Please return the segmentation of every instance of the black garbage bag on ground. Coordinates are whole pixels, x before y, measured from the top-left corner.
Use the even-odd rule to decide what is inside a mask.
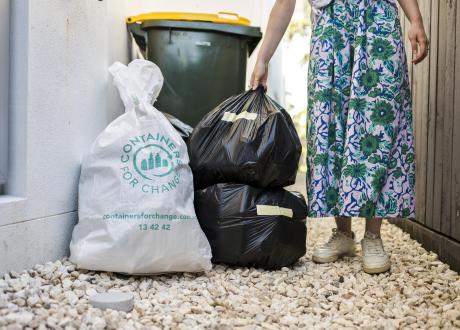
[[[301,152],[301,143],[291,118],[283,108],[266,95],[263,87],[254,91],[248,91],[240,95],[231,97],[205,116],[195,128],[189,141],[190,164],[194,174],[195,189],[201,189],[218,183],[229,182],[243,183],[263,188],[270,187],[282,187],[294,184]]]
[[[211,245],[213,262],[239,266],[269,269],[278,269],[292,264],[306,254],[306,225],[307,207],[304,197],[299,193],[289,192],[281,188],[271,189],[261,189],[241,184],[218,184],[195,192],[195,207],[200,224]]]
[[[193,129],[192,127],[170,114],[165,112],[162,112],[163,114],[169,121],[172,125],[179,133],[186,143],[187,143],[192,133]]]

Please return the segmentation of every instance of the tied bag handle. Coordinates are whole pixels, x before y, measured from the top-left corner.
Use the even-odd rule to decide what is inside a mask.
[[[221,119],[221,120],[229,122],[234,122],[240,119],[255,120],[261,115],[258,111],[248,112],[249,108],[254,105],[254,102],[256,102],[256,98],[261,97],[265,94],[265,90],[263,86],[259,86],[256,90],[249,90],[245,93],[243,95],[249,99],[252,98],[251,101],[246,100],[243,107],[238,113],[225,111]]]
[[[244,94],[247,98],[241,110],[238,114],[234,113],[224,113],[224,114],[221,120],[233,123],[239,122],[238,125],[243,129],[240,137],[240,141],[245,142],[250,142],[256,138],[258,129],[264,125],[269,116],[265,111],[261,111],[266,105],[265,94],[265,90],[263,86],[261,86],[255,90],[249,90]],[[256,108],[250,112],[248,111],[250,107]]]
[[[149,61],[137,59],[133,61],[127,66],[119,62],[114,63],[113,65],[109,67],[109,71],[113,77],[114,83],[118,90],[121,98],[125,106],[126,111],[135,110],[141,113],[147,114],[152,109],[151,105],[155,102],[162,88],[164,80],[162,73],[158,66]]]

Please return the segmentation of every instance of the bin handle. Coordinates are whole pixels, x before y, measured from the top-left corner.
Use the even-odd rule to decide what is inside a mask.
[[[232,19],[236,21],[240,19],[240,16],[238,14],[231,12],[220,11],[217,15],[220,16],[226,16],[230,19]]]

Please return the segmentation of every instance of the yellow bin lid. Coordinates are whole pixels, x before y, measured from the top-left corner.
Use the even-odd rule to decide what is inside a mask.
[[[250,20],[246,18],[242,17],[235,13],[227,12],[220,12],[216,14],[193,13],[183,12],[153,12],[135,16],[131,16],[127,18],[127,23],[131,24],[134,23],[141,23],[145,21],[154,20],[164,20],[187,21],[212,22],[212,23],[229,24],[248,26],[251,24]]]

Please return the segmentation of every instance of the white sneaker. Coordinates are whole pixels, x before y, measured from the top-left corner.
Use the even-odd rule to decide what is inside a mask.
[[[362,247],[363,259],[363,269],[365,273],[372,274],[377,274],[385,272],[389,270],[391,266],[390,259],[387,253],[385,252],[382,239],[377,235],[367,232],[366,232],[361,242]]]
[[[332,235],[327,243],[316,248],[312,256],[312,260],[317,263],[326,263],[333,262],[337,260],[342,257],[347,256],[352,257],[356,255],[356,244],[354,240],[354,233],[348,234],[344,232],[339,231],[334,228],[332,232]]]

